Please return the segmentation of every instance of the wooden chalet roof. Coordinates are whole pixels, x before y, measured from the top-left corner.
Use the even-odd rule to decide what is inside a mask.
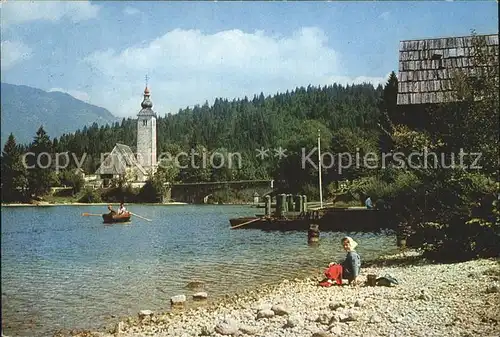
[[[400,41],[397,104],[402,105],[450,102],[454,101],[451,81],[456,70],[461,70],[470,75],[475,73],[472,60],[473,51],[473,35],[463,37],[453,37],[417,40]],[[498,65],[498,49],[499,41],[497,33],[492,35],[475,35],[479,38],[484,38],[487,48],[496,56],[496,65]]]
[[[139,163],[136,159],[132,151],[129,146],[122,144],[117,143],[109,155],[103,161],[98,169],[95,173],[101,175],[105,174],[116,175],[121,175],[125,174],[128,168],[136,168],[144,174],[146,174],[145,170]]]

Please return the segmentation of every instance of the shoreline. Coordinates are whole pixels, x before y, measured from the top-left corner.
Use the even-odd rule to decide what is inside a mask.
[[[109,205],[118,206],[121,204],[119,202],[101,203],[92,203],[70,202],[62,202],[52,203],[44,201],[33,203],[5,203],[0,204],[1,207],[38,207],[61,206],[105,206]],[[136,205],[159,206],[166,206],[187,205],[210,206],[253,206],[253,203],[235,203],[213,204],[195,204],[183,202],[170,202],[166,203],[126,203],[126,205]]]
[[[15,203],[1,204],[1,207],[38,207],[61,206],[105,206],[109,205],[118,206],[121,204],[119,203],[81,203],[77,202],[65,203],[58,203],[40,202],[35,203]],[[183,205],[189,205],[188,203],[180,202],[170,202],[168,203],[126,203],[126,205],[139,205],[160,206]]]
[[[347,286],[318,287],[318,281],[323,277],[320,273],[301,279],[283,280],[277,284],[267,284],[232,295],[227,295],[219,300],[184,309],[172,309],[166,312],[148,312],[147,308],[136,316],[123,318],[105,331],[73,331],[66,334],[60,332],[54,336],[61,337],[65,336],[136,337],[147,335],[155,337],[220,336],[227,334],[239,334],[271,337],[286,336],[294,337],[305,336],[319,337],[344,336],[492,336],[500,334],[500,312],[496,309],[500,304],[500,259],[484,259],[448,264],[433,264],[423,259],[415,252],[407,252],[404,257],[401,253],[365,262],[360,278],[364,283],[367,274],[376,274],[380,277],[389,274],[399,280],[399,285],[391,287]],[[169,299],[165,299],[165,307],[169,306]]]

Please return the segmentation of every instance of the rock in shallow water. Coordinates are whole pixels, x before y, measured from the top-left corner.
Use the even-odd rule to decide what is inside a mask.
[[[206,300],[208,296],[209,295],[205,292],[198,292],[194,294],[193,295],[193,299],[196,300]]]
[[[171,305],[182,305],[184,304],[186,300],[186,296],[184,295],[178,295],[171,297]]]
[[[150,310],[141,310],[138,315],[140,320],[141,320],[146,317],[149,316],[153,316],[154,314],[154,312]]]
[[[199,288],[203,288],[205,285],[206,284],[202,281],[190,281],[186,286],[186,288],[193,289]]]

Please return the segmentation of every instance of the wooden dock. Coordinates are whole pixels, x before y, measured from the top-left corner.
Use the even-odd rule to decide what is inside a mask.
[[[395,223],[390,212],[386,210],[370,210],[363,207],[341,208],[331,208],[312,209],[304,213],[292,212],[287,212],[283,217],[267,216],[261,216],[230,219],[231,228],[238,229],[253,229],[272,230],[287,231],[292,230],[305,231],[309,230],[311,224],[318,224],[320,231],[337,231],[366,232],[379,231],[383,229],[396,229]]]

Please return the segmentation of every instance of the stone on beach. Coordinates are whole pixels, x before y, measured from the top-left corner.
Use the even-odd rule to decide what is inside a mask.
[[[486,293],[499,293],[500,291],[500,286],[498,284],[494,284],[490,286],[486,289]]]
[[[286,325],[285,323],[284,328],[293,328],[299,325],[300,323],[300,318],[297,316],[290,316],[287,320]]]
[[[225,318],[225,319],[221,321],[216,325],[215,330],[218,333],[222,335],[231,335],[235,334],[239,331],[238,322],[233,319],[229,318]]]
[[[340,303],[332,302],[329,304],[329,308],[334,311],[340,308],[345,308],[346,306],[346,304],[344,303]]]
[[[270,318],[275,316],[275,314],[273,310],[269,309],[265,309],[263,310],[259,310],[257,314],[257,319],[264,318]]]
[[[245,334],[249,335],[253,335],[257,334],[259,329],[257,327],[248,325],[241,325],[239,328],[240,331]]]
[[[148,316],[153,316],[154,314],[154,312],[150,310],[141,310],[138,315],[140,320],[141,319],[142,319]]]
[[[290,311],[286,306],[281,304],[277,304],[277,305],[272,306],[271,310],[277,315],[280,316],[289,315]]]
[[[317,332],[313,333],[311,337],[333,337],[330,333],[324,332]]]

